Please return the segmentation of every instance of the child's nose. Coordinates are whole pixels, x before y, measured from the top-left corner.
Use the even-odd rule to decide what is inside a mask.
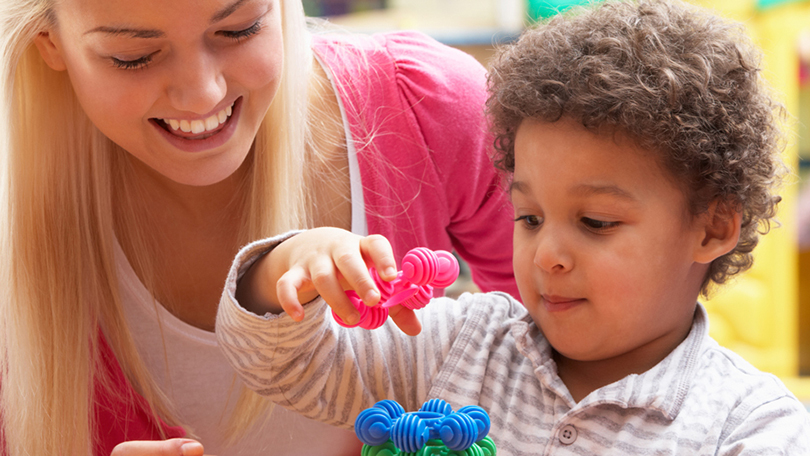
[[[167,90],[170,102],[175,109],[202,115],[208,114],[222,102],[227,93],[227,84],[215,55],[201,51],[199,52],[189,53],[183,58],[178,60],[170,75]]]
[[[573,258],[570,253],[563,233],[556,231],[553,226],[546,225],[538,236],[534,259],[534,264],[546,272],[551,273],[557,273],[570,271],[573,267]]]

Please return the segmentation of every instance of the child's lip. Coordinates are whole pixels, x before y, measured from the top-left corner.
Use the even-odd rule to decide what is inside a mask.
[[[542,298],[548,302],[556,304],[577,301],[582,298],[577,298],[567,297],[555,295],[548,295],[542,294]]]
[[[541,295],[545,309],[550,312],[558,312],[567,310],[585,302],[585,298],[577,298],[554,295]]]

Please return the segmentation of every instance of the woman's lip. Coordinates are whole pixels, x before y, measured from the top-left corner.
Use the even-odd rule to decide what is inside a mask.
[[[211,135],[203,139],[190,139],[171,132],[160,123],[164,122],[160,119],[153,118],[149,120],[150,122],[167,141],[177,148],[189,152],[200,152],[221,146],[231,138],[236,128],[241,112],[242,97],[240,97],[233,103],[233,112],[226,122],[211,132],[205,132],[192,136]]]
[[[543,295],[542,298],[543,304],[549,312],[557,312],[567,310],[585,302],[585,299],[556,296],[549,296]]]

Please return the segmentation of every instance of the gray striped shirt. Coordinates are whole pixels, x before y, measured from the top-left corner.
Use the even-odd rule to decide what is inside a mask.
[[[647,372],[631,375],[595,391],[576,404],[556,372],[551,347],[518,301],[503,293],[465,294],[456,301],[442,297],[418,312],[424,330],[417,338],[404,335],[390,321],[375,331],[339,327],[331,317],[328,307],[320,298],[307,305],[305,321],[296,324],[285,315],[256,316],[240,307],[233,297],[238,276],[259,256],[283,237],[253,243],[241,251],[231,271],[219,309],[216,330],[220,346],[248,386],[277,403],[311,418],[343,427],[351,427],[357,414],[381,399],[395,399],[408,411],[417,410],[427,399],[444,398],[455,409],[476,403],[488,411],[492,420],[491,435],[501,455],[788,455],[810,455],[810,415],[777,377],[760,371],[709,337],[706,311],[698,304],[691,333],[671,354]]]

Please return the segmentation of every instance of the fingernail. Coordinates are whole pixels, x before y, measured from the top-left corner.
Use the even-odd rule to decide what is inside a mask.
[[[201,454],[203,446],[198,442],[189,442],[181,445],[181,454],[184,456],[195,456]]]
[[[393,267],[389,267],[385,269],[384,273],[386,276],[387,277],[395,276],[396,274],[396,269]]]
[[[359,321],[360,317],[359,313],[355,312],[354,312],[347,316],[348,321],[347,322],[348,324],[353,325],[357,324]]]

